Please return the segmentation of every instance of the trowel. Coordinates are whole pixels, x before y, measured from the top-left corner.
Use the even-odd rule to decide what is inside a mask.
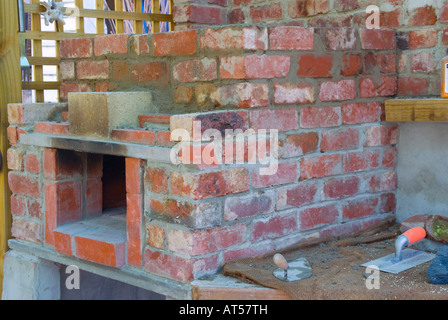
[[[381,271],[388,273],[396,274],[432,260],[436,255],[423,251],[406,248],[405,247],[424,239],[426,236],[426,232],[424,228],[420,227],[416,227],[408,230],[395,239],[395,253],[390,254],[372,261],[362,264],[361,267],[376,267]]]
[[[282,254],[276,253],[273,257],[273,262],[279,267],[273,271],[273,275],[277,278],[283,281],[287,282],[291,282],[300,280],[305,279],[312,276],[312,269],[307,259],[302,257],[292,261],[288,263]]]

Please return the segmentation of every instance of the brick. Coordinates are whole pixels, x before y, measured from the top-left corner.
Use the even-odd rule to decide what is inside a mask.
[[[396,148],[395,147],[391,147],[389,148],[388,148],[383,151],[382,164],[383,167],[386,168],[390,169],[394,169],[397,163],[398,157],[398,152]]]
[[[143,160],[135,158],[128,158],[128,156],[125,160],[126,183],[126,193],[139,194],[142,192],[141,169],[143,164]]]
[[[432,52],[418,52],[420,53],[415,53],[411,55],[411,72],[421,72],[428,73],[436,71],[437,67],[434,57],[434,53]]]
[[[92,39],[87,37],[82,38],[66,39],[62,39],[60,42],[60,56],[62,59],[81,58],[90,58],[93,54],[93,50]]]
[[[88,179],[85,183],[85,201],[84,206],[86,213],[88,217],[92,217],[101,216],[103,209],[103,184],[100,178],[96,179]]]
[[[200,125],[200,134],[202,135],[207,129],[215,129],[219,131],[223,137],[227,130],[234,130],[238,129],[247,130],[249,127],[248,113],[244,110],[239,110],[237,111],[224,111],[201,113],[174,115],[170,117],[170,128],[172,132],[177,129],[183,129],[190,133],[190,138],[196,139],[197,137],[193,136],[193,127],[198,121]]]
[[[393,73],[397,72],[396,58],[396,54],[393,52],[389,52],[387,53],[380,53],[376,55],[376,63],[379,68],[381,73]]]
[[[356,46],[356,33],[355,29],[351,28],[329,28],[320,30],[323,42],[326,48],[333,51],[338,50],[343,51],[354,50]]]
[[[20,219],[13,219],[11,230],[11,235],[15,238],[26,240],[34,242],[41,243],[43,239],[43,231],[42,224],[38,222],[31,221]]]
[[[131,80],[138,82],[154,82],[163,84],[167,84],[170,78],[169,75],[169,70],[168,66],[166,62],[158,62],[154,61],[152,62],[143,62],[137,63],[131,66]]]
[[[188,282],[193,280],[198,277],[207,273],[210,273],[218,268],[218,263],[216,255],[209,256],[204,258],[199,258],[193,259],[180,257],[147,248],[144,253],[144,269],[149,272],[183,282]]]
[[[341,125],[342,121],[341,108],[339,107],[305,107],[300,109],[300,127],[305,128],[328,127]]]
[[[229,24],[242,24],[244,23],[246,18],[244,13],[242,9],[241,8],[237,8],[232,10],[228,13],[227,18]]]
[[[350,149],[358,148],[359,144],[359,131],[356,129],[347,128],[349,129],[337,129],[325,131],[322,133],[321,144],[321,152]]]
[[[202,49],[221,50],[243,49],[250,50],[267,50],[267,29],[254,26],[240,28],[232,27],[226,27],[217,29],[211,28],[206,28],[203,35],[200,38],[200,45]]]
[[[245,58],[242,56],[226,56],[224,57],[220,57],[220,77],[223,79],[243,79],[246,77],[245,62]]]
[[[336,101],[351,100],[355,99],[356,95],[356,88],[354,80],[350,79],[345,79],[347,80],[333,81],[325,82],[321,83],[319,96],[321,101]]]
[[[251,194],[242,196],[228,197],[225,199],[224,216],[225,221],[229,221],[240,220],[257,216],[273,212],[275,207],[275,193],[272,191],[267,191],[260,194]]]
[[[379,125],[374,126],[365,127],[365,135],[364,146],[376,146],[393,145],[398,143],[398,125],[391,126]]]
[[[76,256],[79,258],[114,267],[121,267],[126,263],[125,258],[125,251],[126,241],[119,241],[114,238],[114,233],[109,234],[103,234],[101,241],[93,238],[88,238],[84,235],[75,236]]]
[[[249,12],[253,23],[266,22],[264,21],[271,20],[276,20],[281,19],[283,15],[281,3],[272,3],[267,5],[261,6],[251,6]]]
[[[224,25],[226,21],[226,11],[224,8],[189,5],[185,5],[181,6],[176,5],[173,9],[173,18],[175,23],[182,23],[187,22],[200,24],[219,25]]]
[[[111,132],[111,139],[115,140],[120,141],[130,142],[140,144],[155,145],[155,132],[150,130],[142,129],[113,129]]]
[[[419,30],[415,30],[409,31],[408,49],[413,50],[421,48],[431,48],[436,46],[438,41],[438,30],[436,29],[421,29]]]
[[[57,135],[69,135],[69,123],[46,122],[45,122],[36,122],[34,125],[34,130],[37,134],[38,133]]]
[[[33,197],[39,197],[41,191],[40,182],[38,178],[24,175],[13,171],[8,172],[8,184],[11,191],[18,194]]]
[[[54,180],[59,180],[69,178],[74,179],[82,177],[84,172],[81,155],[77,153],[72,151],[44,148],[43,164],[44,178]]]
[[[38,158],[36,154],[32,153],[27,153],[26,158],[26,170],[31,173],[39,173],[41,168],[41,165]]]
[[[54,115],[67,110],[67,103],[23,103],[25,104],[17,103],[11,103],[7,105],[8,118],[9,124],[34,124],[35,122],[46,121]]]
[[[384,193],[386,194],[381,194],[380,198],[379,213],[392,213],[396,211],[396,207],[397,203],[396,199],[395,194],[391,193]]]
[[[298,230],[297,221],[295,214],[287,214],[289,215],[276,216],[266,219],[254,222],[253,224],[251,238],[252,241],[257,241],[276,238],[290,234]]]
[[[403,96],[412,96],[427,95],[429,90],[430,83],[428,78],[406,77],[399,77],[397,87],[398,85],[397,91],[398,89],[398,95]]]
[[[353,124],[373,122],[378,122],[381,111],[381,105],[377,102],[368,102],[364,103],[360,102],[361,103],[350,103],[341,105],[342,119],[342,124]]]
[[[46,218],[51,219],[55,219],[56,226],[71,222],[75,222],[81,220],[82,216],[82,182],[77,182],[67,181],[65,182],[45,182],[45,201],[47,209],[51,210],[54,209],[54,213],[51,214],[46,211]]]
[[[168,233],[167,237],[168,247],[171,251],[192,256],[207,254],[225,249],[242,243],[247,239],[245,239],[246,225],[237,223],[227,227],[219,227],[211,229],[192,231],[188,231],[172,229]]]
[[[388,171],[386,172],[374,174],[372,175],[369,181],[369,186],[370,192],[375,193],[379,192],[394,191],[397,189],[397,175],[395,171]]]
[[[217,91],[219,87],[212,83],[197,83],[194,88],[194,92],[197,104],[201,107],[210,107],[214,106],[214,102],[211,101],[211,95],[215,93],[215,91]]]
[[[317,178],[326,176],[330,176],[342,173],[342,156],[339,154],[333,154],[329,155],[325,155],[310,157],[305,157],[300,160],[300,180],[304,180],[313,178]]]
[[[14,216],[25,216],[27,212],[27,203],[25,198],[20,196],[15,195],[11,195],[10,202],[10,206],[11,214]]]
[[[147,225],[146,230],[147,228],[147,244],[150,246],[154,248],[163,249],[165,248],[164,242],[165,238],[165,230],[162,226],[156,225]]]
[[[293,207],[298,207],[310,204],[314,202],[317,192],[317,188],[316,183],[312,182],[302,182],[298,184],[291,187],[286,187],[278,189],[277,196],[277,210]]]
[[[24,152],[21,152],[23,151],[17,149],[9,148],[7,151],[7,165],[8,169],[12,170],[23,171],[24,169]]]
[[[290,68],[290,56],[284,55],[250,55],[245,57],[245,66],[246,74],[247,78],[280,78],[285,77],[288,75]]]
[[[171,132],[169,131],[158,131],[157,133],[156,140],[157,140],[156,144],[160,146],[171,146],[175,144],[173,143],[175,142],[171,141]]]
[[[335,0],[334,5],[334,9],[341,12],[354,10],[359,8],[359,1],[355,0]]]
[[[337,206],[333,204],[327,205],[317,207],[309,208],[300,211],[299,215],[300,227],[300,231],[305,231],[313,229],[317,227],[321,227],[326,226],[332,224],[336,222],[339,216],[339,212]]]
[[[297,75],[305,77],[332,77],[331,71],[333,67],[333,55],[319,55],[307,54],[303,55],[299,58],[299,69]]]
[[[196,43],[197,37],[197,30],[186,30],[184,31],[178,31],[166,33],[158,33],[153,35],[152,37],[154,54],[157,56],[174,55],[188,55],[196,53],[197,47]]]
[[[243,168],[228,169],[230,170],[205,173],[193,174],[185,174],[174,172],[171,173],[170,177],[172,193],[176,195],[187,196],[195,200],[219,196],[246,191],[249,189],[249,175],[247,169]]]
[[[290,134],[285,137],[285,139],[279,141],[279,154],[281,158],[287,158],[301,156],[306,154],[317,150],[319,139],[319,134],[315,132],[305,132],[307,133],[294,134]]]
[[[74,80],[76,76],[75,71],[75,62],[71,61],[61,61],[59,64],[60,79],[63,80]]]
[[[17,126],[8,126],[7,131],[7,135],[9,143],[11,146],[15,146],[18,140]]]
[[[173,69],[173,79],[177,82],[186,82],[205,81],[209,81],[217,79],[217,63],[215,59],[209,58],[203,58],[199,60],[197,59],[187,60],[174,64]]]
[[[234,249],[235,250],[229,249],[223,252],[223,258],[224,262],[226,262],[234,259],[248,257],[253,257],[262,255],[267,254],[274,251],[275,250],[274,246],[275,245],[271,243],[267,243],[262,246],[258,244],[242,248]]]
[[[250,114],[251,123],[250,127],[255,130],[263,129],[268,130],[275,129],[279,131],[287,131],[294,130],[298,129],[298,116],[296,108],[288,108],[286,109],[268,109],[252,110]]]
[[[145,172],[145,183],[148,188],[151,192],[160,193],[164,193],[165,195],[168,191],[168,179],[167,175],[163,169],[153,168],[147,168]]]
[[[269,86],[265,83],[252,83],[244,82],[246,83],[241,83],[225,85],[218,88],[210,94],[210,99],[213,104],[220,107],[231,107],[235,106],[242,108],[264,107],[269,105]]]
[[[374,169],[379,167],[379,159],[380,155],[379,150],[363,150],[365,151],[347,153],[344,157],[344,161],[343,166],[344,168],[344,172],[354,172],[367,170]]]
[[[67,82],[62,82],[60,88],[59,92],[61,101],[67,101],[68,97],[69,92],[92,92],[92,87],[88,84],[81,83]]]
[[[315,99],[315,93],[314,86],[309,83],[304,83],[294,84],[289,82],[287,83],[274,83],[274,104],[297,104],[314,103]]]
[[[364,198],[366,199],[346,201],[348,202],[342,206],[342,215],[343,219],[357,219],[362,218],[376,214],[378,203],[378,198]]]
[[[426,6],[413,9],[409,14],[409,17],[408,24],[410,27],[434,25],[437,21],[436,9],[433,6],[427,5]]]
[[[390,29],[359,29],[361,45],[361,49],[374,50],[389,50],[395,48],[395,34],[394,30]]]
[[[446,2],[441,9],[439,17],[439,22],[446,23],[448,22],[448,5]]]
[[[33,199],[28,199],[27,204],[28,209],[28,213],[30,217],[36,218],[41,220],[43,216],[42,208],[41,204],[37,201]]]
[[[252,186],[256,188],[262,188],[271,186],[284,184],[291,183],[296,181],[298,177],[297,170],[297,163],[279,163],[277,169],[276,173],[272,175],[261,175],[258,170],[253,170],[251,177],[252,182]]]
[[[314,28],[307,28],[291,26],[280,26],[278,27],[273,27],[269,29],[269,46],[270,50],[295,50],[306,51],[314,49]]]
[[[90,80],[109,79],[109,60],[99,61],[82,60],[77,63],[77,78],[81,80]]]
[[[129,63],[125,60],[115,60],[117,61],[112,61],[111,68],[111,73],[110,78],[115,81],[130,81]],[[102,92],[107,91],[107,89],[105,90],[96,90]]]
[[[141,194],[137,194],[127,193],[126,198],[126,202],[127,210],[126,215],[127,253],[127,263],[130,265],[136,266],[138,267],[142,265],[142,244],[141,246],[142,233],[141,228],[143,216],[143,202]]]
[[[174,94],[173,101],[176,103],[191,103],[193,100],[193,88],[191,88],[184,86],[178,86],[173,89],[173,96]]]
[[[328,13],[330,9],[328,0],[296,0],[289,3],[288,8],[289,17],[293,18],[306,17],[313,16],[319,14],[323,14]]]
[[[94,52],[95,56],[123,54],[128,54],[128,43],[129,35],[125,34],[115,34],[113,35],[96,35],[94,38]]]
[[[394,76],[381,76],[381,82],[379,83],[373,78],[365,78],[359,79],[360,95],[362,98],[366,98],[384,96],[391,96],[396,95],[398,89],[397,78]]]
[[[353,196],[357,194],[360,188],[360,178],[357,176],[350,176],[352,177],[336,178],[331,178],[327,179],[324,183],[323,189],[323,193],[324,199],[340,199],[345,197],[349,197]]]

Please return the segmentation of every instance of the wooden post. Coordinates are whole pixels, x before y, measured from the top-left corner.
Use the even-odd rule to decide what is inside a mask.
[[[41,18],[40,14],[36,13],[31,14],[31,20],[32,30],[41,31]],[[33,56],[42,57],[42,40],[33,39]],[[43,66],[33,66],[34,70],[34,74],[33,81],[38,82],[43,82]],[[35,102],[44,102],[44,90],[36,90]],[[31,4],[40,4],[40,0],[31,0]]]
[[[82,17],[77,17],[76,22],[76,33],[84,33],[84,18]],[[83,8],[83,0],[75,0],[75,7],[78,8]]]
[[[173,15],[173,7],[174,5],[173,0],[168,0],[169,9],[168,13],[171,15]],[[169,31],[174,31],[175,23],[173,22],[169,22]]]
[[[152,13],[157,14],[161,13],[160,12],[160,5],[159,0],[152,0]],[[152,21],[152,33],[156,33],[160,32],[160,22],[156,21]]]
[[[1,123],[0,132],[0,151],[3,159],[0,171],[0,290],[2,289],[3,277],[3,257],[8,248],[7,242],[10,237],[11,224],[10,205],[10,197],[11,193],[8,186],[7,176],[8,172],[6,162],[6,154],[9,147],[6,130],[8,126],[7,113],[7,103],[20,103],[22,100],[21,96],[22,84],[21,77],[19,45],[18,40],[18,14],[17,1],[0,1],[0,119]]]
[[[143,32],[143,22],[141,21],[137,21],[136,19],[134,27],[134,33],[137,34],[142,34]],[[135,10],[135,12],[140,13],[142,12],[142,1],[140,0],[135,0],[135,6],[134,4]]]
[[[104,19],[98,18],[96,20],[96,33],[99,34],[104,34]],[[96,0],[96,9],[99,10],[104,10],[104,4],[103,0]]]
[[[116,19],[116,34],[120,34],[124,33],[124,20],[120,19]],[[123,0],[115,0],[115,11],[123,12]]]

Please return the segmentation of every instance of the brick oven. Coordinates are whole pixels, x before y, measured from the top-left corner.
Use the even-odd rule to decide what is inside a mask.
[[[397,95],[429,94],[433,87],[422,78],[407,74],[410,67],[402,51],[428,47],[410,33],[398,32],[388,28],[368,29],[323,21],[306,26],[278,25],[265,26],[252,24],[217,26],[148,35],[99,35],[60,41],[61,103],[9,104],[8,109],[8,136],[11,146],[7,155],[11,191],[12,241],[5,261],[26,260],[35,266],[42,260],[72,265],[174,298],[191,299],[191,281],[218,273],[222,265],[233,258],[259,255],[277,251],[295,243],[326,236],[336,236],[355,231],[379,221],[396,210],[398,124],[384,122],[384,100]],[[261,6],[249,11],[241,1],[233,1],[235,7],[228,17],[239,21],[249,12],[253,23],[276,18],[265,14]],[[189,22],[188,10],[177,14],[180,23]],[[262,169],[273,164],[276,170],[264,175]],[[330,12],[318,7],[312,15]],[[213,142],[203,138],[212,132]],[[291,9],[289,15],[304,15]]]

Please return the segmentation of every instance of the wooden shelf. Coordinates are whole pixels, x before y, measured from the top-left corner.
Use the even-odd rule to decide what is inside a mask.
[[[422,98],[420,99],[398,99],[386,100],[385,105],[386,121],[395,122],[448,122],[448,99],[436,98]]]

